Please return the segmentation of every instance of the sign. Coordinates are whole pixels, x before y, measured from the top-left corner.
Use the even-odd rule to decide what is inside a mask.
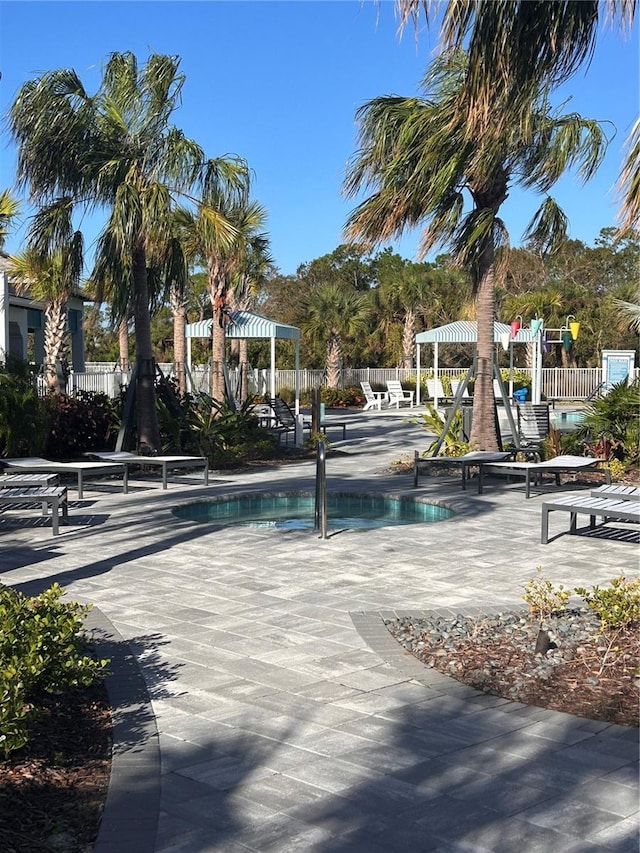
[[[613,385],[625,381],[629,384],[635,365],[635,351],[631,350],[603,350],[603,379],[606,389],[610,389]]]

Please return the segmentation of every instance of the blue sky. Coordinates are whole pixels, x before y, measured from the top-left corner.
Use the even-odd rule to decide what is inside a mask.
[[[202,145],[209,156],[236,154],[246,158],[255,174],[253,196],[267,208],[273,257],[283,274],[291,274],[302,263],[334,250],[343,240],[342,231],[353,202],[340,193],[346,165],[356,146],[355,112],[367,99],[386,94],[413,95],[437,44],[437,31],[423,31],[417,41],[411,28],[400,39],[392,1],[378,3],[347,0],[282,0],[175,2],[8,2],[0,0],[0,110],[4,116],[20,85],[47,69],[74,67],[91,93],[98,87],[103,60],[113,51],[133,51],[142,63],[151,52],[178,54],[186,77],[181,108],[174,113],[174,123]],[[600,172],[585,188],[574,175],[564,176],[554,194],[569,216],[571,236],[592,245],[601,228],[616,224],[615,188],[627,135],[638,111],[639,44],[637,25],[632,35],[603,32],[591,68],[576,75],[557,97],[572,98],[567,107],[592,118],[612,122],[617,131]],[[514,244],[518,246],[523,230],[539,203],[535,196],[514,191],[501,210]],[[8,135],[3,132],[0,159],[0,189],[13,185],[15,160]],[[416,232],[391,245],[406,258],[414,259],[418,238]],[[19,250],[22,229],[6,241],[9,252]],[[88,244],[96,235],[95,224],[85,232]]]

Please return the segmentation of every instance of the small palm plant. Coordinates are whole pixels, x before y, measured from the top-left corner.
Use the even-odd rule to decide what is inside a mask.
[[[631,386],[624,380],[613,386],[605,396],[593,402],[587,409],[581,426],[580,433],[592,451],[607,459],[617,459],[636,465],[640,460],[640,383],[637,379]]]
[[[469,442],[464,439],[464,427],[462,414],[459,409],[454,416],[447,432],[442,441],[440,455],[459,457],[470,451]],[[427,401],[426,405],[427,411],[421,413],[408,421],[422,427],[430,434],[434,434],[438,437],[432,442],[424,453],[424,457],[431,456],[440,440],[445,424],[437,409]]]

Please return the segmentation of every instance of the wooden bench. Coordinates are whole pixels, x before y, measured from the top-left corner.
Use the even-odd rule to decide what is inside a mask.
[[[68,514],[67,487],[54,487],[42,486],[27,488],[8,488],[0,490],[0,506],[27,506],[35,504],[41,504],[44,516],[48,515],[48,507],[51,506],[52,512],[52,525],[53,535],[59,535],[59,513],[62,508],[63,521],[67,520]]]
[[[577,528],[577,515],[581,513],[589,515],[589,527],[594,529],[597,517],[603,518],[603,523],[611,520],[640,523],[640,504],[630,500],[621,500],[593,497],[575,497],[568,496],[548,502],[543,502],[542,507],[541,532],[541,544],[548,544],[548,533],[549,513],[556,511],[570,512],[570,533],[575,533]]]

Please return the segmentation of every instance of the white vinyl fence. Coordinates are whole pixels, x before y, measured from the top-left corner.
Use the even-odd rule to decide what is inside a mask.
[[[600,387],[603,377],[601,368],[544,368],[542,372],[542,393],[548,400],[585,400]],[[116,363],[87,363],[85,373],[71,373],[68,384],[68,392],[73,393],[80,390],[103,393],[116,398],[127,385],[130,374],[119,369]],[[384,386],[387,380],[396,379],[415,382],[416,374],[415,369],[401,369],[362,368],[342,370],[342,387],[359,386],[361,381],[368,381],[374,386]],[[252,394],[268,394],[270,369],[249,369],[249,387]],[[300,391],[309,390],[326,384],[324,370],[300,369]],[[295,370],[276,370],[276,388],[278,392],[295,387]],[[208,372],[204,366],[192,368],[193,387],[198,390],[207,390]],[[464,375],[465,370],[458,368],[443,368],[438,371],[441,376],[458,377]],[[166,378],[173,376],[173,365],[161,363],[160,367]],[[232,388],[237,387],[239,376],[237,371],[229,370],[229,377]],[[433,372],[425,369],[421,373],[423,381]],[[640,376],[640,369],[636,367],[633,378]],[[518,373],[531,373],[519,368]]]

